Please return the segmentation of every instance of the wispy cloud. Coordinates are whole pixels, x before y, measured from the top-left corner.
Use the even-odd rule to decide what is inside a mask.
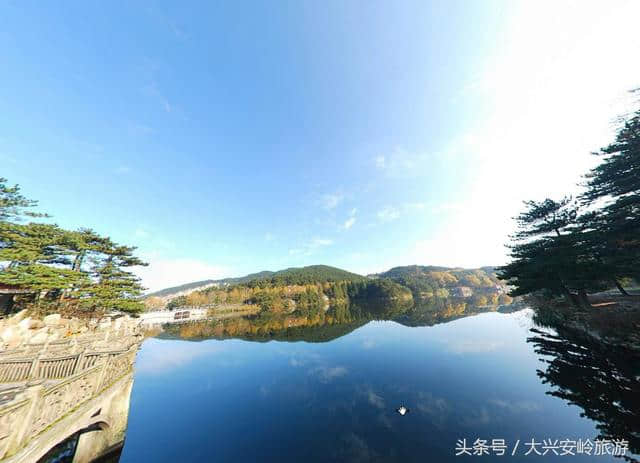
[[[385,405],[385,401],[384,400],[381,396],[377,394],[371,389],[370,388],[367,392],[367,399],[369,403],[377,408],[382,409],[384,409]]]
[[[355,223],[356,222],[356,218],[354,217],[350,217],[344,222],[343,226],[345,230],[349,230]]]
[[[266,241],[271,241],[275,240],[275,235],[269,232],[267,232],[266,234],[265,232],[264,239]]]
[[[399,146],[388,153],[375,156],[373,162],[377,170],[384,172],[387,176],[394,177],[414,177],[420,175],[423,171],[419,167],[428,161],[429,157],[428,153],[410,151],[400,146]]]
[[[313,254],[317,250],[322,247],[330,246],[334,243],[332,239],[316,238],[311,241],[298,248],[294,248],[289,250],[289,255],[301,255],[305,256]]]
[[[389,222],[398,219],[400,216],[400,211],[394,207],[390,206],[387,206],[379,211],[378,211],[377,215],[378,219],[382,222]]]
[[[184,40],[189,38],[189,34],[187,33],[186,29],[177,24],[171,15],[158,8],[150,7],[146,11],[154,18],[163,26],[167,28],[176,39],[180,40]]]
[[[511,401],[497,398],[495,399],[490,399],[488,403],[497,407],[509,410],[511,412],[516,414],[520,414],[524,412],[531,412],[540,410],[541,406],[536,402],[524,400],[520,401]]]
[[[121,174],[126,174],[130,173],[132,169],[128,166],[123,166],[120,166],[115,169],[116,173]]]
[[[356,218],[355,216],[357,212],[357,208],[353,208],[350,212],[349,216],[345,222],[344,223],[342,228],[345,230],[349,230],[355,223],[356,222]]]
[[[151,81],[150,83],[143,88],[143,93],[157,100],[163,108],[167,113],[171,113],[173,108],[167,97],[162,93],[155,81]]]
[[[335,208],[343,201],[344,197],[342,194],[324,194],[321,199],[321,204],[323,208],[327,210],[331,210]]]
[[[336,378],[344,376],[349,372],[345,367],[341,366],[328,367],[326,366],[320,366],[309,370],[309,374],[318,378],[320,382],[327,383],[332,381]]]

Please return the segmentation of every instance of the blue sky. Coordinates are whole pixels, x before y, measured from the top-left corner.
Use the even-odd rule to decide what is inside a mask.
[[[150,289],[200,279],[239,275],[254,271],[323,263],[365,273],[405,264],[475,266],[505,263],[505,240],[522,200],[569,193],[593,160],[588,154],[611,139],[614,118],[627,103],[626,91],[639,85],[640,64],[627,58],[640,50],[634,20],[640,12],[637,2],[370,2],[8,2],[0,4],[0,175],[18,184],[64,227],[90,226],[120,242],[136,246],[152,266],[139,272]]]

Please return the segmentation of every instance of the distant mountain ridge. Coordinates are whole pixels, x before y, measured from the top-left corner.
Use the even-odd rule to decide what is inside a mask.
[[[242,277],[236,277],[214,280],[204,280],[185,284],[167,288],[147,294],[146,293],[145,298],[156,297],[165,298],[165,297],[182,295],[194,291],[204,289],[213,286],[220,286],[245,283],[256,279],[265,278],[277,272],[270,271],[263,271],[246,275]]]
[[[294,267],[276,271],[262,271],[243,276],[216,280],[202,280],[164,289],[147,294],[146,298],[156,297],[164,299],[169,299],[207,288],[241,284],[253,286],[272,285],[285,285],[348,281],[364,281],[377,278],[387,278],[406,287],[419,294],[433,294],[447,290],[460,292],[457,288],[470,288],[478,290],[493,290],[505,288],[505,284],[496,277],[496,267],[486,266],[475,269],[470,269],[455,267],[411,265],[394,267],[384,272],[364,276],[328,265],[312,265],[305,267]]]

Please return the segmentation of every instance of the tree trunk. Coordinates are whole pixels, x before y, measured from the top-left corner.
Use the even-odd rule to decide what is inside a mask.
[[[629,294],[623,287],[620,283],[617,278],[614,278],[614,281],[615,285],[620,292],[623,296],[629,296]]]

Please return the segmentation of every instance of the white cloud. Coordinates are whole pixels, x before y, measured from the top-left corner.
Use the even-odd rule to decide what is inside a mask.
[[[374,159],[374,163],[377,169],[384,171],[385,175],[394,178],[403,178],[421,176],[424,171],[421,167],[430,160],[429,153],[423,152],[416,152],[410,151],[401,146],[398,146],[386,155],[379,155]]]
[[[354,217],[350,217],[345,221],[343,226],[345,230],[349,230],[355,223],[356,222],[356,218]]]
[[[497,407],[507,409],[513,413],[520,414],[524,412],[532,412],[540,410],[541,406],[536,402],[526,400],[516,401],[511,401],[497,398],[495,399],[491,399],[487,402]]]
[[[340,204],[344,198],[344,196],[340,194],[326,194],[322,196],[321,201],[322,207],[327,210],[332,210]]]
[[[220,279],[230,276],[232,273],[230,269],[220,266],[213,265],[207,262],[195,259],[180,258],[180,259],[157,258],[157,257],[146,258],[142,256],[150,265],[146,267],[136,267],[135,272],[142,280],[142,284],[150,292],[195,281],[210,279]]]
[[[272,241],[276,238],[275,237],[271,232],[270,234],[269,232],[264,235],[264,240],[267,241]]]
[[[309,371],[309,375],[310,374],[317,377],[321,382],[326,383],[330,382],[336,378],[344,376],[349,372],[345,367],[341,366],[329,367],[323,366],[319,366]]]
[[[356,220],[356,218],[357,208],[352,208],[347,219],[344,223],[342,227],[344,230],[348,230],[355,224]]]
[[[395,208],[391,206],[388,206],[377,212],[378,219],[382,222],[389,222],[395,220],[400,217],[400,212]]]
[[[368,402],[377,408],[382,409],[384,409],[385,405],[385,402],[383,398],[379,395],[375,393],[372,389],[368,389],[367,392],[367,396]]]
[[[128,166],[126,166],[122,165],[124,166],[120,166],[114,171],[119,174],[127,174],[131,172],[131,168]]]
[[[300,255],[307,256],[313,254],[317,250],[322,247],[329,246],[333,244],[333,240],[320,238],[316,238],[298,248],[294,248],[289,250],[289,255]]]

